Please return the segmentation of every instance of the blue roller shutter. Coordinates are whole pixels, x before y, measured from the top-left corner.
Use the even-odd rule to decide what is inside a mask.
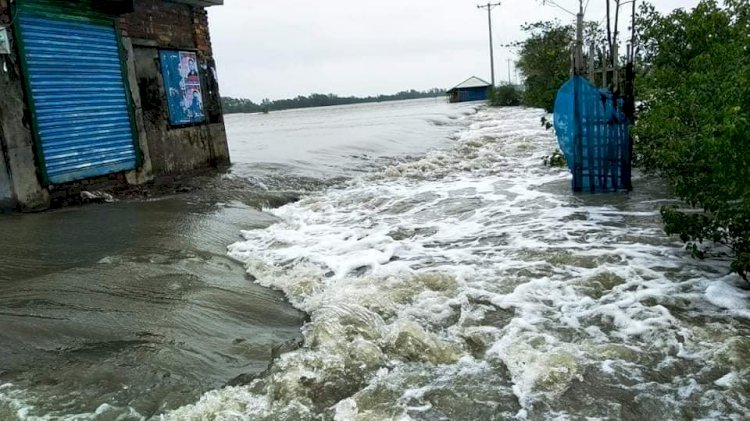
[[[28,87],[30,92],[41,161],[48,182],[52,185],[134,169],[137,163],[133,129],[114,18],[85,8],[73,2],[56,2],[45,0],[20,0],[17,20],[21,38]]]

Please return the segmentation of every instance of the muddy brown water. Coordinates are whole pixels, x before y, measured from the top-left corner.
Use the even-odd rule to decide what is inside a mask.
[[[272,357],[299,345],[305,314],[293,308],[281,293],[256,285],[240,263],[227,256],[227,246],[237,241],[242,230],[266,228],[278,219],[262,210],[293,201],[307,192],[320,190],[392,157],[423,152],[448,138],[448,124],[474,108],[451,106],[440,101],[429,100],[278,114],[228,116],[227,123],[235,166],[227,173],[205,178],[193,193],[158,198],[70,208],[38,214],[1,216],[0,227],[3,251],[0,255],[0,419],[145,419],[196,401],[204,392],[249,379],[267,370]],[[329,122],[314,128],[315,122]],[[375,124],[363,123],[373,117]]]
[[[234,165],[228,172],[204,178],[193,192],[143,201],[129,201],[0,219],[4,250],[0,258],[0,420],[7,420],[409,420],[663,420],[750,420],[750,290],[730,269],[726,255],[699,261],[691,258],[678,238],[665,235],[658,208],[677,203],[659,179],[637,174],[631,194],[573,195],[568,170],[542,166],[542,157],[556,148],[555,135],[539,126],[543,111],[521,108],[488,108],[426,100],[226,117]]]
[[[203,391],[222,386],[238,375],[265,371],[274,348],[294,346],[304,315],[290,307],[280,294],[253,284],[239,264],[226,256],[226,244],[234,240],[240,229],[267,226],[274,218],[240,203],[218,206],[192,205],[180,197],[148,202],[123,203],[64,210],[35,215],[14,215],[0,219],[0,230],[6,238],[5,251],[0,258],[0,342],[0,381],[24,392],[23,400],[33,415],[89,413],[106,404],[149,416],[196,399]]]

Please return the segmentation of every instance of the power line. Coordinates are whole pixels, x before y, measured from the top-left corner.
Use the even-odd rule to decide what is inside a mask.
[[[552,0],[542,0],[543,5],[544,5],[548,4],[561,10],[573,16],[577,16],[577,13],[573,12],[566,8],[559,5],[556,1]]]

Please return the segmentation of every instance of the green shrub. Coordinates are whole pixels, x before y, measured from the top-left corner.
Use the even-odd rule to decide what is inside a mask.
[[[543,162],[544,166],[553,167],[567,167],[567,162],[565,157],[563,153],[559,150],[555,150],[552,154],[542,157]]]
[[[732,269],[747,280],[750,273],[750,52],[750,3],[745,0],[726,0],[721,8],[714,0],[704,0],[692,11],[677,10],[666,16],[660,16],[650,5],[642,6],[640,20],[644,76],[638,80],[638,89],[643,102],[635,128],[637,165],[664,175],[677,195],[696,210],[669,207],[662,210],[667,233],[679,235],[693,254],[700,259],[706,255],[706,243],[719,243],[727,246],[735,253]]]
[[[517,106],[521,105],[521,93],[514,85],[501,85],[491,89],[490,98],[490,105],[495,106]]]

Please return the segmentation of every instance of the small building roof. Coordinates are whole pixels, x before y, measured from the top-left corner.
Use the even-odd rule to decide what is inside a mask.
[[[465,89],[472,88],[487,87],[491,86],[491,84],[482,79],[475,76],[473,76],[451,89],[451,91],[457,89]]]

